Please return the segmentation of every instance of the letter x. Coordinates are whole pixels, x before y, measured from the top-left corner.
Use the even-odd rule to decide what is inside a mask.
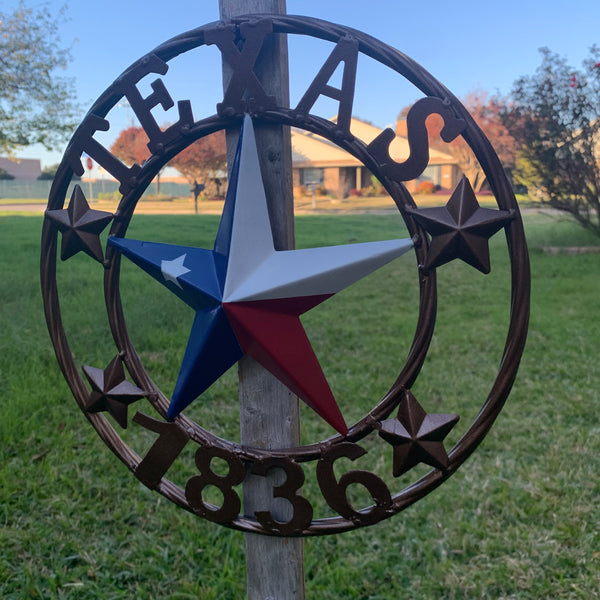
[[[267,35],[272,32],[272,22],[268,20],[261,20],[254,23],[243,24],[240,28],[240,35],[245,40],[241,51],[236,44],[236,28],[220,28],[206,33],[206,44],[216,44],[227,62],[232,68],[233,72],[222,102],[217,105],[218,114],[223,114],[227,108],[232,109],[237,113],[243,113],[246,109],[246,103],[243,97],[244,93],[248,91],[256,106],[262,108],[275,106],[275,97],[268,95],[254,72],[254,67]]]

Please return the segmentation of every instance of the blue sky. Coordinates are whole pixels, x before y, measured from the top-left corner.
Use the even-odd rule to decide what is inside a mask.
[[[460,98],[478,88],[506,94],[517,76],[532,73],[540,62],[539,48],[545,46],[565,57],[576,67],[580,67],[591,45],[600,42],[600,2],[592,0],[548,1],[507,0],[495,3],[470,0],[465,1],[343,0],[287,0],[287,13],[307,15],[347,25],[375,36],[411,57],[428,70]],[[218,19],[218,0],[171,0],[167,1],[105,0],[100,4],[83,0],[70,0],[68,12],[69,19],[61,25],[62,43],[72,48],[73,60],[66,74],[75,79],[78,99],[84,112],[108,85],[131,63],[167,39],[192,28]],[[357,99],[355,113],[381,127],[391,124],[402,107],[419,97],[418,92],[392,85],[387,80],[400,77],[367,64],[359,64],[359,82],[372,91]],[[217,59],[199,75],[195,70],[172,74],[174,99],[184,99],[174,92],[180,89],[190,97],[199,93],[195,78],[212,86],[221,70]],[[292,79],[311,81],[323,59],[308,51],[295,54]],[[63,149],[50,153],[33,146],[17,154],[21,157],[37,157],[46,165],[59,160]],[[127,108],[116,112],[106,142],[128,123]],[[198,117],[214,112],[214,104],[200,106]],[[64,2],[52,1],[47,5],[58,8]],[[2,4],[10,6],[16,3],[10,0]]]

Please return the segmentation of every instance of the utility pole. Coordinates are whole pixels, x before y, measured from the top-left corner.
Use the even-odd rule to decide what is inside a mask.
[[[250,357],[246,356],[239,362],[239,387],[241,444],[266,449],[284,448],[299,445],[300,431],[298,399],[279,381]],[[247,600],[305,600],[303,540],[299,538],[269,537],[246,532]],[[256,123],[255,128],[259,159],[268,206],[276,250],[293,249],[294,243],[292,168],[290,133],[288,127]],[[276,96],[278,106],[289,106],[289,86],[287,40],[282,36],[273,36],[266,43],[255,66],[255,71],[267,93]],[[272,503],[273,478],[252,475],[244,482],[243,497],[245,514],[252,515],[255,510],[268,506],[276,520],[287,521],[292,516]],[[286,14],[286,0],[219,0],[220,18],[226,20],[240,15],[266,13],[273,14]],[[237,132],[227,132],[228,165],[232,164],[237,142]],[[231,77],[231,67],[223,62],[223,81],[225,90]]]

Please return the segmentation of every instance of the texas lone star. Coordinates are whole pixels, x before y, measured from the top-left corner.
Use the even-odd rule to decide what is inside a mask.
[[[346,434],[348,429],[302,325],[299,316],[380,267],[411,249],[412,239],[403,239],[288,251],[275,251],[258,158],[252,120],[248,115],[244,120],[223,213],[213,250],[186,247],[111,237],[108,242],[167,287],[197,312],[167,415],[173,419],[245,354],[252,357],[275,376],[341,434]]]

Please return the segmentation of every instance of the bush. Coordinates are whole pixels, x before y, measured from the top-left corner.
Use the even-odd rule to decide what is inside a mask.
[[[56,174],[59,164],[57,163],[52,165],[44,167],[41,173],[37,178],[39,180],[53,180]]]
[[[417,194],[433,194],[436,190],[436,185],[429,181],[423,181],[418,184],[416,191]]]
[[[351,197],[361,197],[363,194],[362,190],[360,190],[355,188],[350,190],[348,195]]]
[[[294,195],[305,196],[312,196],[314,191],[315,195],[320,196],[327,195],[327,189],[323,185],[319,184],[308,184],[306,185],[302,185],[294,188]]]
[[[119,200],[121,196],[119,192],[117,191],[113,191],[115,192],[103,192],[99,193],[96,195],[97,199],[102,200]]]
[[[143,201],[173,201],[174,197],[170,195],[162,194],[145,194],[142,198]]]
[[[387,192],[383,186],[379,185],[372,185],[362,189],[362,195],[368,197],[378,197],[382,196],[387,195]]]
[[[387,193],[380,181],[373,175],[371,175],[371,185],[368,195],[373,196],[379,196],[383,195]]]

